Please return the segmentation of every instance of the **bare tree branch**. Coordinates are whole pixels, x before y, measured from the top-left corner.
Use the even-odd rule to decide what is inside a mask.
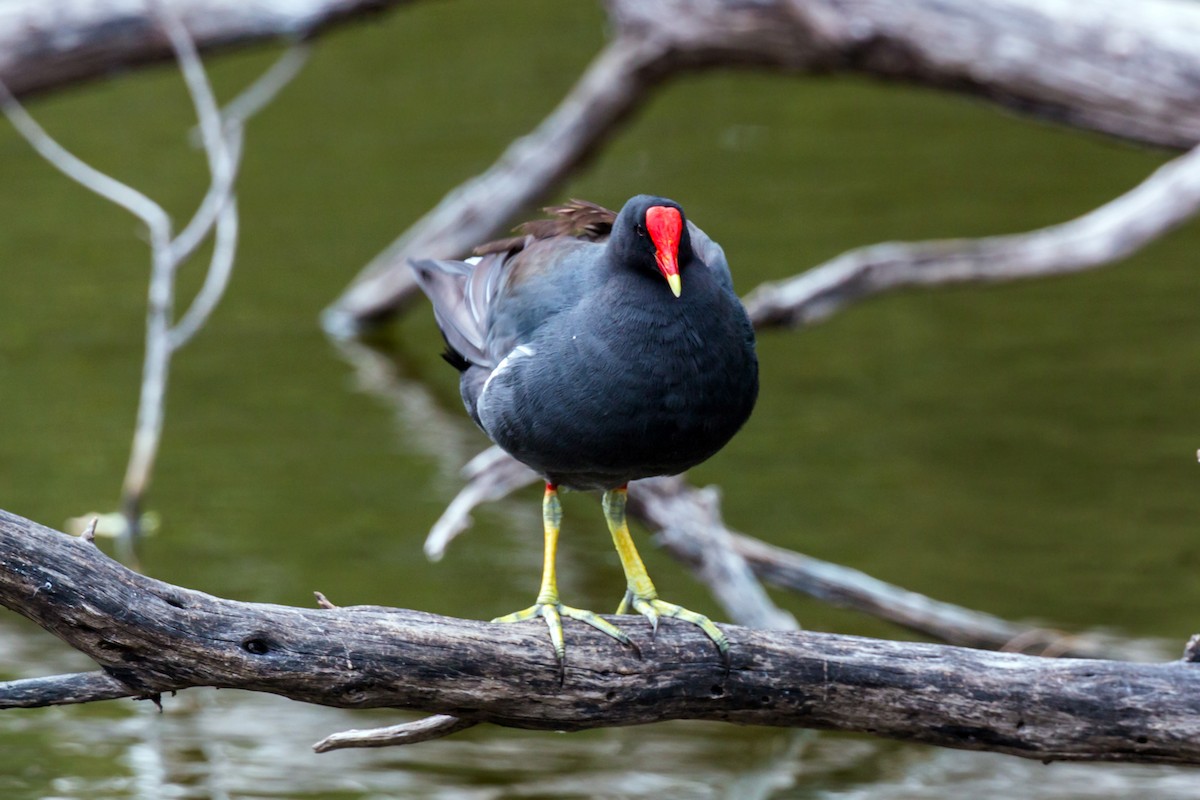
[[[101,77],[131,66],[173,60],[173,49],[154,16],[149,0],[92,0],[86,3],[63,0],[6,0],[0,15],[0,80],[18,97],[71,85],[79,81]],[[314,36],[329,27],[404,4],[408,0],[261,0],[249,3],[238,0],[158,0],[182,22],[201,51],[222,50],[268,41],[293,42]]]
[[[777,325],[801,326],[821,321],[844,306],[870,296],[909,286],[937,286],[971,282],[999,282],[1067,274],[1111,264],[1129,255],[1195,216],[1200,209],[1200,147],[1163,165],[1135,188],[1098,208],[1068,222],[1025,233],[977,239],[878,244],[848,252],[795,277],[757,287],[744,300],[757,329]]]
[[[517,490],[542,480],[535,472],[509,455],[499,447],[493,446],[481,452],[468,462],[463,469],[463,476],[467,482],[436,522],[427,536],[424,546],[424,552],[431,561],[440,561],[450,542],[471,525],[471,512],[481,504],[501,499]]]
[[[448,715],[437,714],[416,721],[380,728],[361,730],[350,730],[333,734],[314,744],[313,749],[317,752],[327,752],[338,749],[394,746],[418,743],[444,737],[474,726],[477,722]]]
[[[185,28],[165,0],[152,0],[149,7],[160,12],[163,31],[176,55],[198,119],[202,143],[211,173],[211,182],[193,217],[177,237],[172,238],[172,224],[164,209],[142,193],[90,167],[65,150],[30,117],[7,88],[0,83],[0,107],[30,144],[54,166],[82,185],[130,211],[147,225],[150,232],[151,258],[142,381],[132,446],[122,488],[121,513],[125,521],[119,534],[127,557],[134,557],[132,546],[139,532],[142,499],[149,484],[161,438],[171,357],[201,329],[223,294],[232,271],[237,244],[238,222],[234,185],[241,154],[244,122],[294,75],[307,56],[307,48],[286,55],[233,103],[234,114],[223,120],[196,49]],[[211,233],[216,239],[202,287],[178,322],[174,322],[176,272]]]
[[[778,0],[751,4],[720,0],[669,0],[651,5],[635,0],[607,0],[616,35],[558,107],[531,134],[514,142],[488,171],[457,188],[368,265],[322,316],[326,331],[344,337],[394,313],[416,291],[407,259],[460,256],[497,231],[527,204],[551,191],[605,141],[614,125],[639,107],[654,86],[669,76],[703,67],[737,65],[805,72],[855,70],[968,91],[1023,111],[1085,128],[1171,147],[1192,147],[1200,136],[1200,6],[1181,0],[1144,0],[1137,14],[1118,14],[1106,0],[913,0],[901,4],[864,0]],[[1072,241],[1110,222],[1105,215],[1062,232]],[[946,256],[944,244],[926,245],[913,256]],[[1137,247],[1110,252],[1086,266],[1108,263]],[[875,259],[907,255],[885,251],[870,253]],[[1053,249],[1050,242],[1037,243],[1043,254]],[[1059,253],[1078,269],[1080,259]],[[1162,233],[1161,227],[1137,246]],[[1027,251],[1007,250],[1013,258]]]
[[[0,683],[0,709],[33,708],[55,705],[68,705],[132,697],[130,687],[105,672],[89,672],[9,681]]]
[[[1091,660],[1064,660],[824,634],[725,627],[733,645],[731,666],[725,665],[701,630],[666,619],[653,641],[643,619],[619,618],[641,649],[642,658],[586,625],[567,625],[568,655],[564,682],[540,624],[498,625],[380,607],[306,609],[226,600],[147,578],[106,557],[95,545],[0,511],[0,604],[34,621],[98,662],[103,672],[0,684],[0,707],[26,707],[128,696],[149,698],[195,686],[248,689],[330,706],[413,708],[462,720],[427,720],[422,728],[437,735],[473,722],[546,730],[574,730],[686,718],[764,725],[851,730],[944,746],[1009,753],[1029,758],[1200,764],[1200,671],[1192,661],[1140,664]]]
[[[513,142],[491,169],[459,186],[368,265],[338,301],[323,313],[324,329],[343,338],[358,329],[360,320],[388,313],[414,293],[415,285],[407,260],[416,256],[436,258],[460,256],[501,228],[515,213],[564,179],[648,90],[648,77],[665,54],[659,43],[631,37],[617,39],[596,58],[569,95],[534,132]]]
[[[772,602],[750,565],[733,544],[733,533],[726,528],[720,514],[718,490],[714,487],[692,489],[679,475],[635,482],[630,493],[630,513],[658,532],[657,539],[672,555],[679,557],[684,546],[688,557],[681,559],[692,567],[697,579],[706,585],[731,618],[740,624],[763,629],[796,630],[800,627],[795,618]]]

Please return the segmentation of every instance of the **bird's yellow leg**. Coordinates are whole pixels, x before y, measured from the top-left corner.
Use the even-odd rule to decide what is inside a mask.
[[[561,617],[566,616],[587,623],[625,644],[633,645],[632,640],[617,627],[590,611],[571,607],[562,604],[558,597],[556,567],[557,544],[561,526],[562,512],[556,485],[547,483],[543,501],[544,553],[543,570],[540,590],[534,605],[526,609],[494,619],[493,622],[504,623],[519,622],[540,616],[546,621],[556,656],[561,663],[565,658],[565,649]]]
[[[605,516],[627,580],[627,590],[617,610],[617,614],[629,613],[630,608],[648,618],[655,633],[660,616],[672,617],[697,625],[715,643],[722,656],[728,654],[729,642],[725,636],[710,619],[705,616],[659,599],[656,590],[634,545],[626,519],[627,489],[622,487],[604,492],[602,503]]]

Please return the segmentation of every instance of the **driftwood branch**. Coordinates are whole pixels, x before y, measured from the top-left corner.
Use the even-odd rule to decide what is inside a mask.
[[[1139,250],[1195,216],[1200,209],[1200,147],[1165,164],[1127,193],[1071,221],[1030,232],[974,239],[878,244],[852,250],[793,278],[756,287],[744,300],[755,327],[761,329],[778,325],[801,326],[819,322],[854,301],[906,287],[925,287],[981,282],[1001,282],[1068,274],[1111,264]]]
[[[271,0],[249,3],[236,0],[93,0],[89,2],[66,2],[62,0],[5,0],[0,17],[0,80],[18,97],[65,87],[81,81],[106,76],[127,68],[174,59],[173,47],[155,17],[154,5],[162,6],[179,19],[200,51],[225,50],[262,42],[305,40],[336,24],[399,5],[407,0]]]
[[[408,258],[458,256],[500,229],[530,202],[547,194],[603,144],[614,126],[636,110],[662,81],[700,68],[738,66],[808,74],[858,72],[973,94],[1027,114],[1146,143],[1185,149],[1200,143],[1200,9],[1187,0],[1143,0],[1132,15],[1104,0],[915,0],[900,4],[860,0],[773,0],[750,4],[724,0],[606,0],[614,37],[560,105],[532,134],[514,142],[489,171],[459,187],[365,268],[323,317],[327,330],[345,336],[395,311],[415,290],[406,266]],[[1193,208],[1158,218],[1159,206],[1140,208],[1145,226],[1132,226],[1117,213],[1140,211],[1131,203],[1042,232],[970,242],[890,244],[854,251],[784,285],[765,287],[750,298],[763,318],[798,323],[818,319],[851,300],[898,286],[1053,274],[1116,261],[1195,213]],[[0,15],[0,79],[17,97],[171,56],[172,48],[146,0],[99,0],[90,4],[13,0]],[[186,29],[201,51],[276,39],[307,38],[339,22],[404,4],[401,0],[283,0],[247,5],[218,0],[158,0]],[[796,312],[791,296],[815,292],[821,295]]]
[[[641,658],[584,625],[567,625],[568,661],[563,682],[539,624],[503,626],[380,607],[304,609],[221,599],[136,574],[101,553],[93,544],[0,511],[0,604],[22,614],[97,661],[102,672],[0,683],[0,709],[128,697],[149,698],[195,686],[249,689],[330,706],[414,708],[458,718],[426,720],[424,730],[434,736],[478,722],[532,729],[567,731],[689,718],[763,725],[849,730],[956,748],[989,750],[1045,760],[1097,760],[1200,764],[1200,668],[1188,661],[1153,664],[1054,659],[815,633],[765,631],[726,626],[734,648],[728,669],[701,631],[667,620],[653,642],[644,623],[622,620],[643,651]]]
[[[803,73],[857,72],[978,95],[1021,112],[1147,143],[1184,149],[1200,142],[1200,58],[1194,44],[1200,32],[1200,11],[1189,0],[1140,0],[1137,15],[1106,0],[913,0],[887,4],[872,0],[765,0],[751,4],[732,0],[605,0],[616,41],[645,43],[648,69],[632,71],[626,107],[633,108],[646,87],[668,75],[715,66],[747,66]],[[0,18],[0,78],[17,96],[52,89],[133,66],[171,59],[172,48],[153,18],[148,0],[7,0]],[[156,0],[176,14],[202,52],[277,40],[308,38],[336,24],[408,4],[405,0],[268,0],[249,4],[222,0]]]
[[[514,142],[489,170],[458,187],[369,264],[323,315],[327,332],[346,337],[397,311],[416,291],[407,263],[411,257],[458,257],[499,230],[529,203],[552,192],[666,77],[710,66],[747,66],[806,73],[857,71],[969,92],[1023,112],[1084,128],[1169,147],[1188,148],[1200,140],[1200,5],[1179,0],[1145,0],[1137,14],[1118,13],[1106,0],[959,0],[915,0],[899,4],[871,0],[739,3],[728,0],[673,0],[649,5],[636,0],[607,0],[615,36],[559,106],[532,133]],[[1052,230],[978,243],[934,243],[911,246],[886,245],[842,257],[811,276],[808,281],[839,279],[851,284],[843,291],[826,285],[825,296],[844,302],[888,287],[961,281],[964,264],[994,280],[1056,273],[1115,261],[1178,223],[1174,213],[1167,224],[1155,225],[1157,208],[1144,208],[1150,236],[1130,236],[1113,213],[1092,215]],[[1081,238],[1100,232],[1101,237],[1075,254]],[[994,255],[1001,259],[994,269],[978,264]],[[837,304],[813,304],[827,315]]]

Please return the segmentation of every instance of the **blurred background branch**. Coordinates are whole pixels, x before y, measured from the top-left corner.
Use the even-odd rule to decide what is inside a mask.
[[[142,532],[143,499],[151,481],[162,435],[171,358],[203,327],[226,289],[233,267],[238,237],[238,217],[234,185],[241,156],[244,123],[296,74],[308,51],[303,45],[288,53],[232,104],[236,113],[222,115],[192,39],[170,5],[159,3],[148,7],[155,22],[154,34],[165,37],[178,61],[199,125],[199,136],[211,176],[209,186],[191,219],[176,237],[170,217],[164,208],[146,195],[89,166],[60,145],[27,113],[7,84],[0,82],[0,108],[26,140],[52,165],[79,184],[133,213],[148,228],[151,259],[142,378],[133,440],[121,492],[120,525],[108,534],[118,536],[125,559],[136,561],[136,543]],[[214,242],[203,284],[182,316],[175,321],[176,274],[211,234]]]
[[[615,35],[556,110],[535,131],[513,142],[489,170],[457,187],[370,263],[323,315],[324,328],[334,336],[350,336],[392,314],[414,295],[415,285],[406,263],[412,257],[459,257],[496,232],[534,201],[551,193],[610,137],[614,126],[637,110],[663,80],[706,67],[755,67],[801,74],[858,72],[966,92],[1024,113],[1090,130],[1166,147],[1189,147],[1200,141],[1200,57],[1194,45],[1200,35],[1200,6],[1181,0],[1147,0],[1136,15],[1114,13],[1106,1],[1050,2],[1039,0],[996,0],[951,3],[917,0],[902,3],[802,1],[779,0],[750,4],[716,0],[668,0],[650,5],[636,0],[607,0]],[[1107,255],[1110,262],[1129,251],[1117,248]]]
[[[408,0],[271,0],[249,3],[226,0],[158,0],[153,4],[143,0],[94,0],[90,2],[65,2],[61,0],[6,0],[0,13],[0,79],[16,97],[47,92],[85,81],[116,75],[131,68],[175,59],[173,42],[155,18],[154,4],[176,17],[200,52],[231,50],[265,42],[292,42],[320,34],[330,27],[412,1]]]

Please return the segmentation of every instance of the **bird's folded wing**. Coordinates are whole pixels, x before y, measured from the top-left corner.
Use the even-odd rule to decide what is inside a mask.
[[[502,273],[503,253],[463,262],[450,260],[413,260],[411,265],[419,285],[432,302],[436,319],[449,347],[469,362],[489,368],[496,366],[487,353],[485,345],[490,304],[496,293]]]
[[[699,228],[689,221],[688,227],[693,249],[696,255],[718,278],[721,283],[731,292],[733,291],[731,272],[722,247],[711,239]]]

